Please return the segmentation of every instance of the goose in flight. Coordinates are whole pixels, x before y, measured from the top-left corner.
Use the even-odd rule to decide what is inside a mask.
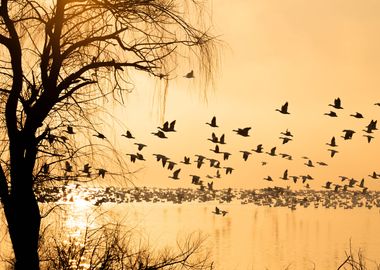
[[[239,152],[243,153],[243,157],[244,161],[248,161],[247,160],[250,154],[251,156],[252,153],[248,151],[241,151]]]
[[[365,185],[364,181],[364,178],[363,178],[358,186],[362,188],[365,188],[364,183]]]
[[[271,176],[267,176],[266,178],[263,178],[264,180],[269,181],[273,181],[273,180]]]
[[[215,177],[219,179],[220,177],[221,179],[221,175],[219,169],[216,171],[216,173]]]
[[[228,152],[219,152],[223,154],[223,160],[228,160],[230,155],[232,154]]]
[[[87,163],[87,165],[86,163],[81,171],[84,173],[89,174],[90,172],[91,165],[90,167],[89,163]]]
[[[358,112],[354,113],[356,114],[350,114],[351,117],[352,115],[352,117],[360,119],[360,118],[364,118],[362,114]]]
[[[217,146],[216,144],[214,149],[208,149],[211,151],[215,153],[220,153],[220,150],[218,144]]]
[[[194,73],[192,69],[191,71],[184,75],[184,77],[189,79],[194,78],[195,78],[194,75]]]
[[[332,157],[334,157],[337,152],[338,154],[338,151],[334,149],[329,149],[327,150],[331,152],[330,155]]]
[[[352,139],[353,135],[354,135],[355,131],[347,129],[343,130],[343,132],[346,133],[342,136],[341,136],[344,140],[348,140]]]
[[[158,132],[152,132],[152,134],[162,139],[167,139],[168,138],[165,134],[165,133],[160,130],[156,131]]]
[[[210,126],[215,128],[219,126],[216,124],[216,116],[213,116],[213,117],[210,123],[206,122],[206,124],[208,124]]]
[[[328,164],[324,162],[318,161],[317,164],[321,166],[328,166]]]
[[[173,170],[174,168],[174,166],[178,163],[176,163],[172,161],[168,161],[168,167],[166,167],[170,170]]]
[[[347,185],[351,188],[354,187],[354,186],[357,182],[358,181],[353,178],[352,178],[349,180],[349,184]]]
[[[208,190],[212,191],[213,189],[213,183],[215,182],[211,181],[213,182],[207,183]]]
[[[49,174],[49,169],[50,165],[46,163],[44,163],[42,167],[42,173],[45,174]]]
[[[251,130],[251,127],[248,127],[244,128],[239,128],[236,130],[232,130],[235,132],[239,135],[240,135],[244,137],[249,137],[249,133],[248,135],[250,128]]]
[[[133,154],[127,154],[125,155],[130,156],[130,161],[133,163],[135,163],[136,159],[137,159],[137,155]]]
[[[310,167],[314,167],[314,166],[311,160],[309,159],[307,163],[303,163],[307,166]]]
[[[378,102],[373,105],[377,106],[380,106],[380,103]]]
[[[288,175],[288,170],[287,168],[284,172],[282,177],[280,177],[280,179],[285,180],[289,180]]]
[[[69,161],[65,161],[65,169],[63,169],[67,172],[72,172],[72,170],[73,166],[71,165]]]
[[[156,161],[158,161],[158,163],[161,159],[162,164],[163,168],[164,166],[165,168],[166,162],[170,159],[164,155],[160,154],[154,154],[152,155],[156,157]]]
[[[374,136],[367,134],[362,135],[365,137],[367,137],[367,142],[370,143],[371,141],[374,137]]]
[[[285,132],[281,132],[280,134],[285,136],[292,137],[293,137],[293,135],[287,128]]]
[[[101,139],[106,139],[106,136],[103,134],[99,132],[97,132],[97,134],[92,135],[94,136]]]
[[[176,169],[178,170],[174,171],[172,176],[169,176],[169,178],[172,178],[174,180],[179,180],[179,177],[178,176],[181,170],[182,169]]]
[[[377,120],[371,120],[368,126],[366,126],[368,130],[377,130]],[[369,132],[367,133],[372,133],[370,132]]]
[[[292,138],[286,137],[280,137],[278,138],[283,140],[282,143],[283,144],[285,144],[292,140]]]
[[[328,181],[327,181],[324,187],[323,185],[322,187],[327,189],[331,189],[331,186],[332,182]]]
[[[162,128],[160,127],[157,128],[164,132],[175,132],[176,130],[175,131],[175,126],[176,120],[172,121],[169,125],[169,123],[167,120],[164,124]]]
[[[330,143],[326,143],[326,145],[333,147],[337,147],[338,145],[336,143],[335,137],[332,137],[331,142]]]
[[[226,169],[226,174],[232,174],[232,171],[235,170],[231,167],[224,167],[225,171]]]
[[[370,177],[374,179],[378,179],[378,175],[379,177],[380,175],[378,174],[374,171],[372,175],[367,175]]]
[[[192,178],[192,184],[197,185],[201,184],[200,183],[200,176],[194,175],[190,175]]]
[[[282,114],[290,114],[288,111],[288,102],[285,102],[284,105],[281,106],[281,109],[276,109],[276,111],[278,111]]]
[[[184,160],[182,161],[180,161],[180,163],[187,164],[187,165],[191,164],[190,159],[190,157],[184,156]]]
[[[211,140],[210,138],[206,139],[209,140],[214,143],[218,143],[219,141],[218,137],[216,136],[214,132],[213,132],[211,136]]]
[[[133,143],[138,146],[138,151],[141,151],[144,147],[148,146],[147,145],[140,143]]]
[[[123,136],[129,139],[135,139],[135,138],[128,129],[126,132],[126,134],[122,134],[121,136]]]
[[[101,176],[103,179],[105,176],[106,172],[108,172],[106,169],[100,168],[96,170],[98,170],[98,176]]]
[[[297,176],[290,176],[293,180],[294,184],[295,182],[296,184],[299,177]]]
[[[325,113],[323,114],[331,117],[337,117],[337,116],[336,112],[332,111],[328,112],[330,113]]]
[[[265,152],[268,154],[272,156],[277,156],[276,152],[275,154],[276,148],[277,147],[273,147],[270,151],[271,152]]]
[[[69,134],[75,134],[74,130],[73,132],[73,127],[69,125],[68,127],[67,125],[67,129],[63,132],[65,132]]]
[[[257,145],[256,149],[252,149],[252,151],[254,151],[258,153],[263,153],[263,146],[264,145],[261,144]]]
[[[341,101],[339,97],[335,99],[334,100],[334,104],[330,104],[328,105],[336,109],[343,109],[343,107],[341,107]]]

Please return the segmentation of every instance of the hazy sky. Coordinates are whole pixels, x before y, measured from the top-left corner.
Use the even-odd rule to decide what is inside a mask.
[[[157,113],[157,106],[152,103],[155,93],[153,82],[142,80],[136,81],[136,89],[129,95],[126,107],[120,110],[121,119],[136,137],[136,141],[149,145],[142,152],[147,160],[130,165],[131,170],[143,168],[135,177],[135,185],[189,187],[191,180],[190,174],[197,174],[207,181],[206,174],[215,175],[215,170],[206,166],[199,171],[194,165],[188,166],[181,164],[180,180],[175,181],[167,177],[172,174],[153,159],[152,153],[163,153],[179,164],[185,154],[193,159],[195,153],[222,160],[221,156],[208,151],[215,146],[207,140],[213,131],[219,136],[225,133],[227,144],[220,149],[232,153],[231,159],[221,164],[235,168],[231,175],[225,176],[223,171],[221,179],[214,179],[214,187],[239,187],[252,188],[278,185],[302,187],[300,183],[295,184],[278,179],[287,168],[290,175],[311,174],[316,180],[310,182],[311,187],[319,189],[328,180],[339,183],[339,174],[360,179],[364,177],[369,188],[380,188],[380,183],[368,177],[374,171],[380,172],[380,136],[375,132],[375,138],[369,145],[361,130],[373,119],[379,118],[380,108],[373,104],[380,101],[380,34],[380,2],[373,0],[362,1],[344,0],[293,0],[289,1],[277,0],[258,1],[254,0],[239,0],[235,1],[219,0],[212,3],[212,10],[215,31],[225,43],[221,50],[221,65],[216,77],[216,87],[208,92],[208,103],[201,99],[196,66],[191,66],[186,63],[178,69],[184,73],[169,85],[165,121],[177,120],[176,133],[168,134],[169,139],[161,140],[151,134],[160,123]],[[276,145],[279,153],[293,154],[293,161],[254,152],[245,163],[239,150],[250,150],[262,142],[265,152]],[[333,109],[327,105],[337,97],[341,98],[344,110],[336,110],[339,116],[333,119],[323,114]],[[133,142],[120,137],[118,132],[116,136],[126,153],[135,153],[137,149]],[[313,162],[322,161],[329,163],[328,167],[307,168],[300,156],[308,156]],[[327,144],[333,136],[337,137],[338,152],[334,158],[330,158]],[[294,135],[294,140],[283,145],[278,136],[288,128]],[[232,129],[251,126],[250,137],[244,138],[235,134]],[[274,110],[288,100],[290,115],[283,115]],[[351,140],[344,141],[342,129],[352,129],[357,132]],[[205,124],[215,115],[220,128],[213,129]],[[182,77],[185,73],[193,68],[196,77],[190,80]],[[364,119],[358,119],[348,116],[358,111],[364,115]],[[267,182],[262,179],[270,174],[275,182]],[[268,165],[262,166],[261,161],[266,161]]]

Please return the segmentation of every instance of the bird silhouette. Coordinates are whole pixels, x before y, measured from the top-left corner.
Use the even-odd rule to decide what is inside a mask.
[[[215,211],[213,211],[211,212],[217,215],[220,215],[224,216],[229,212],[222,210],[221,210],[217,207],[215,207]]]
[[[337,116],[336,112],[332,111],[328,112],[330,113],[325,113],[323,114],[331,117],[337,117]]]
[[[378,179],[378,175],[379,177],[380,175],[378,174],[374,171],[372,175],[367,175],[370,177],[374,179]]]
[[[90,172],[91,166],[89,164],[88,162],[87,165],[86,163],[81,171],[84,173],[89,174]]]
[[[376,106],[380,106],[380,105],[379,101],[378,103],[373,104]]]
[[[215,177],[217,178],[221,178],[221,175],[219,169],[216,171],[216,173]]]
[[[75,134],[74,130],[73,132],[73,127],[71,126],[67,126],[67,128],[64,132],[68,133],[69,134]]]
[[[258,145],[257,145],[256,149],[252,149],[252,151],[259,153],[263,153],[263,146],[264,145],[260,144]]]
[[[192,176],[192,184],[197,185],[201,184],[200,183],[200,176],[194,175],[189,175]]]
[[[251,129],[251,127],[247,127],[245,128],[239,128],[236,130],[232,130],[235,132],[239,135],[240,135],[244,137],[248,137],[250,135],[248,134],[250,129]]]
[[[343,107],[341,107],[341,101],[339,97],[335,99],[334,98],[334,103],[332,104],[330,104],[328,105],[336,109],[343,109]]]
[[[360,118],[364,118],[362,114],[358,112],[354,113],[356,114],[350,114],[351,117],[352,115],[352,117],[360,119]]]
[[[127,134],[123,134],[120,136],[123,136],[129,139],[135,139],[135,138],[131,133],[131,132],[127,130],[126,133]]]
[[[224,167],[225,171],[226,169],[226,174],[232,174],[232,171],[235,170],[231,167]]]
[[[211,140],[210,138],[206,139],[209,140],[214,143],[218,143],[219,141],[218,137],[216,136],[214,132],[213,132],[211,136]]]
[[[317,164],[319,164],[321,166],[328,166],[328,164],[324,162],[318,161]]]
[[[366,134],[365,134],[362,136],[367,137],[367,142],[370,143],[371,141],[374,137],[374,136]]]
[[[284,172],[282,177],[279,178],[283,180],[288,180],[289,179],[288,176],[288,170],[287,168]]]
[[[327,150],[331,152],[330,155],[332,157],[334,157],[337,152],[338,154],[338,151],[334,149],[329,149]]]
[[[199,170],[204,162],[202,161],[206,158],[204,156],[200,155],[196,155],[198,158],[196,162],[197,163],[197,167]]]
[[[168,161],[168,167],[166,167],[170,170],[173,170],[174,168],[174,166],[178,163],[176,163],[172,161]]]
[[[218,144],[217,146],[216,144],[214,149],[211,149],[209,150],[215,153],[220,153],[220,150]]]
[[[365,185],[365,181],[364,178],[363,178],[358,186],[362,188],[365,188],[364,183]]]
[[[157,158],[155,159],[159,162],[160,161],[162,162],[162,166],[165,167],[166,163],[169,159],[169,158],[164,155],[160,154],[152,154]]]
[[[171,122],[170,121],[170,125],[168,121],[165,122],[163,126],[164,127],[159,127],[157,128],[164,132],[175,132],[176,130],[175,131],[175,126],[176,120],[175,120]]]
[[[377,130],[377,120],[371,120],[368,126],[366,126],[368,130]]]
[[[106,169],[100,168],[96,170],[98,170],[98,176],[101,176],[103,179],[105,176],[106,172],[108,172]]]
[[[194,75],[194,73],[192,69],[191,71],[187,73],[184,77],[189,79],[194,78],[195,78]]]
[[[133,163],[135,163],[136,159],[137,159],[137,155],[133,154],[125,154],[129,156],[130,156],[130,161]]]
[[[281,106],[281,109],[276,109],[276,111],[278,111],[283,114],[290,114],[288,111],[288,102],[285,103],[285,104]]]
[[[293,135],[287,128],[285,132],[281,132],[280,134],[286,136],[293,137]]]
[[[271,176],[267,176],[266,178],[263,178],[264,180],[269,181],[273,181],[273,180]]]
[[[279,139],[283,140],[282,143],[283,144],[285,144],[292,140],[291,138],[287,137],[279,137]]]
[[[354,188],[355,183],[358,183],[356,182],[358,181],[353,178],[352,177],[349,181],[349,182],[348,186],[352,188],[353,186]]]
[[[219,126],[216,124],[216,118],[214,115],[210,123],[206,122],[206,124],[208,124],[210,126],[215,128]]]
[[[327,189],[331,189],[331,186],[332,182],[328,181],[327,181],[324,187],[323,185],[322,187]]]
[[[71,162],[65,161],[65,169],[63,169],[67,172],[72,172],[73,166],[69,163]]]
[[[307,165],[306,166],[310,167],[314,167],[314,166],[311,160],[308,160],[308,162],[303,164]]]
[[[179,161],[181,162],[179,163],[188,164],[186,165],[191,164],[190,159],[190,157],[185,156],[183,161]]]
[[[99,132],[97,132],[97,134],[92,135],[94,136],[101,139],[106,139],[106,136],[103,134]]]
[[[207,183],[208,190],[212,191],[213,189],[213,183],[215,182],[211,181],[213,182]]]
[[[50,165],[46,163],[44,163],[42,167],[42,173],[45,174],[49,174],[49,169]]]
[[[332,137],[331,142],[329,143],[325,143],[328,145],[332,147],[337,147],[338,145],[336,143],[335,137]]]
[[[141,151],[144,147],[148,146],[147,145],[140,143],[133,143],[138,146],[138,151]]]
[[[165,133],[160,130],[156,132],[152,132],[152,134],[162,139],[164,139],[168,138],[165,134]]]
[[[219,152],[223,154],[223,160],[228,160],[231,154],[232,153],[226,152]]]
[[[169,178],[172,178],[174,180],[179,180],[179,177],[178,176],[181,170],[182,169],[176,169],[178,170],[174,171],[172,176],[169,176]]]
[[[266,161],[262,161],[261,164],[263,166],[267,165],[267,162]]]
[[[276,147],[274,147],[269,151],[271,152],[265,152],[268,154],[272,156],[276,156],[277,154],[274,152],[276,151]]]
[[[248,161],[247,160],[250,154],[251,156],[252,153],[248,151],[241,151],[239,152],[243,153],[243,157],[244,161]]]
[[[299,177],[297,176],[290,176],[295,184],[296,183],[297,183]]]
[[[355,131],[347,129],[343,130],[343,132],[346,133],[342,136],[341,136],[344,140],[348,140],[352,139],[353,135],[354,135]]]

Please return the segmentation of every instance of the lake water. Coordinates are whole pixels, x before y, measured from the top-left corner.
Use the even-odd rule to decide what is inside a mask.
[[[171,204],[167,203],[145,203],[113,204],[108,203],[99,207],[113,215],[115,219],[122,220],[123,224],[137,228],[143,239],[148,240],[153,247],[159,248],[168,245],[174,246],[178,237],[182,237],[195,231],[199,231],[208,236],[206,243],[211,252],[214,262],[214,269],[222,270],[269,269],[337,269],[346,257],[345,252],[349,250],[351,240],[353,252],[362,250],[366,258],[380,263],[380,216],[379,209],[375,208],[370,209],[360,208],[346,210],[342,209],[300,208],[294,211],[287,208],[260,206],[255,206],[251,204],[228,203],[220,204],[215,202],[201,203]],[[60,223],[64,230],[74,232],[73,228],[85,226],[89,215],[95,207],[90,204],[77,204],[65,205],[66,213]],[[226,216],[212,214],[216,206],[229,212]],[[375,265],[370,261],[368,265],[370,269]]]

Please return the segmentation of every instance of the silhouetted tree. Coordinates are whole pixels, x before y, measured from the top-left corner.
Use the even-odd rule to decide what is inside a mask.
[[[214,39],[199,20],[202,16],[202,1],[190,0],[49,0],[42,1],[23,0],[0,0],[0,125],[2,138],[0,176],[0,196],[8,226],[15,257],[15,269],[39,270],[38,246],[41,215],[34,191],[36,185],[45,179],[56,180],[63,180],[73,176],[70,160],[82,154],[77,143],[68,135],[76,132],[79,124],[82,131],[86,129],[95,130],[95,125],[89,116],[99,110],[97,101],[109,96],[122,102],[124,93],[130,90],[130,78],[127,73],[132,69],[147,73],[167,82],[175,76],[174,72],[179,59],[193,55],[199,58],[199,69],[207,80],[213,68]],[[65,175],[52,174],[52,165],[56,170],[65,171]],[[100,171],[98,176],[105,176]]]

